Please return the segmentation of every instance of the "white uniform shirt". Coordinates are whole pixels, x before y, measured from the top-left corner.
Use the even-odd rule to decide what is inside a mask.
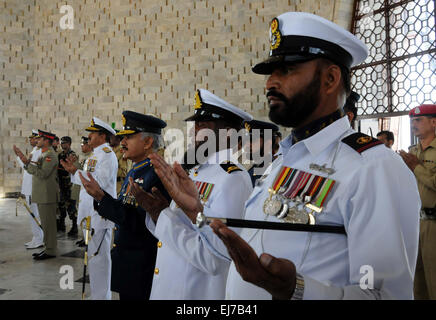
[[[27,172],[27,170],[23,170],[23,176],[21,193],[27,196],[31,196],[32,192],[32,175]],[[30,160],[33,162],[37,162],[37,161],[41,155],[41,149],[35,146],[30,154]],[[24,165],[19,157],[17,157],[17,161],[20,166],[20,167],[24,169]]]
[[[149,229],[160,242],[157,255],[151,295],[150,299],[172,299],[176,300],[197,299],[224,299],[225,291],[225,286],[230,259],[224,257],[216,251],[226,251],[221,241],[212,231],[210,227],[206,227],[210,233],[207,238],[201,234],[195,224],[190,221],[182,210],[176,207],[176,203],[172,202],[169,208],[162,211],[156,225],[147,215],[146,224]],[[206,203],[204,204],[205,208],[212,208],[216,216],[232,218],[242,218],[244,204],[252,190],[251,180],[246,170],[228,155],[229,150],[225,150],[211,156],[206,163],[190,170],[190,176],[192,180],[215,184]],[[225,160],[229,160],[243,170],[227,173],[220,165]],[[221,161],[215,161],[217,155]]]
[[[91,172],[93,178],[97,181],[101,188],[114,198],[116,198],[116,182],[118,166],[118,162],[115,154],[106,142],[100,146],[96,147],[85,162],[83,170],[77,170],[75,174],[71,176],[71,182],[82,186],[79,174],[80,171],[85,178],[88,179],[86,171]],[[94,199],[86,192],[85,188],[80,188],[78,215],[78,225],[85,218],[91,215],[91,227],[96,230],[113,228],[114,224],[110,221],[101,217],[94,209],[93,202]]]
[[[250,244],[259,255],[264,252],[277,257],[291,260],[305,280],[304,299],[369,299],[380,298],[413,299],[413,282],[417,255],[420,201],[415,178],[399,156],[383,145],[378,145],[359,153],[340,140],[354,132],[345,116],[311,137],[292,145],[289,137],[281,143],[281,155],[273,162],[271,174],[256,187],[246,203],[245,219],[255,220],[280,221],[275,217],[265,215],[263,211],[264,200],[269,196],[268,191],[282,166],[290,167],[326,177],[326,174],[309,169],[311,162],[320,165],[326,164],[330,168],[336,149],[337,153],[334,165],[335,173],[329,177],[337,182],[325,202],[323,212],[316,216],[316,224],[344,225],[347,235],[335,234],[245,229],[241,233],[242,238]],[[265,290],[244,281],[238,273],[233,262],[229,271],[226,294],[226,299],[271,299],[271,295]],[[362,289],[359,283],[371,284],[369,267],[374,271],[373,283],[374,290]]]

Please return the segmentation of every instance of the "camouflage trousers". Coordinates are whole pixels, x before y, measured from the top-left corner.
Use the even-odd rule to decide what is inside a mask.
[[[65,219],[67,214],[72,221],[76,221],[77,217],[77,215],[76,200],[71,199],[71,187],[69,188],[60,188],[60,196],[59,209],[60,217],[63,221]]]

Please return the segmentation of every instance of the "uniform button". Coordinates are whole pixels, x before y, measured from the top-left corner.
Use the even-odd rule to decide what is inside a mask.
[[[114,231],[117,231],[118,230],[117,227],[114,227]]]
[[[160,248],[162,247],[162,242],[160,241],[157,243],[157,247]]]
[[[116,244],[113,244],[113,248],[117,247],[116,246]]]
[[[159,269],[157,268],[155,268],[154,272],[156,275],[159,274]]]

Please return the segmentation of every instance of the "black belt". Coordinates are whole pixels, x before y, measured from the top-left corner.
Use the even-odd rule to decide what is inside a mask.
[[[436,208],[422,208],[422,211],[428,216],[436,216]]]

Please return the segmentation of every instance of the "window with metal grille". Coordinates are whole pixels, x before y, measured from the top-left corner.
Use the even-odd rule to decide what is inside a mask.
[[[352,23],[352,32],[367,45],[369,52],[368,58],[360,65],[353,68],[351,76],[352,84],[352,89],[360,94],[361,98],[358,104],[358,119],[390,117],[407,114],[409,110],[423,103],[436,103],[436,92],[434,88],[436,84],[436,32],[435,28],[436,20],[435,8],[436,0],[355,0],[354,7],[354,15]]]

